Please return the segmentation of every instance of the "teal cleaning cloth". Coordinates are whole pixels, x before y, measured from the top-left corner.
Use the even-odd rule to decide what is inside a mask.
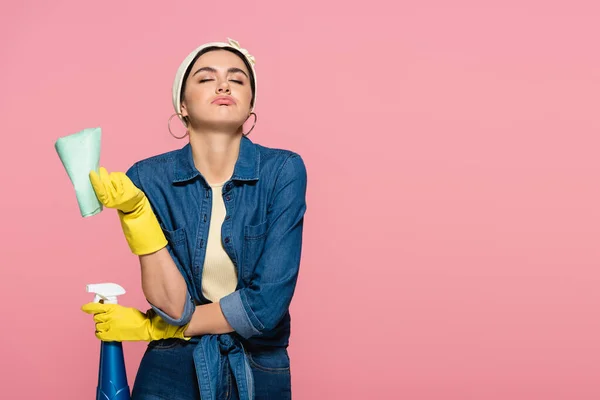
[[[98,171],[99,167],[101,142],[101,128],[98,127],[94,128],[87,128],[74,134],[59,138],[55,143],[55,148],[62,163],[74,187],[75,192],[81,215],[88,218],[101,212],[103,208],[96,195],[89,178],[90,170]]]

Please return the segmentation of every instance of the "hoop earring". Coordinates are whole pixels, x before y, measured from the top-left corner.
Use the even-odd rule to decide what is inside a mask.
[[[181,115],[182,118],[186,118],[180,113],[174,113],[168,120],[168,128],[170,135],[177,139],[182,139],[186,137],[189,133],[186,129],[186,133],[182,136],[179,137],[173,134],[171,130],[170,125],[171,120],[174,116]]]
[[[250,115],[254,115],[255,119],[254,123],[251,129],[246,133],[243,133],[242,131],[243,136],[247,137],[254,128],[256,124],[257,120],[257,114],[253,112],[251,112]]]

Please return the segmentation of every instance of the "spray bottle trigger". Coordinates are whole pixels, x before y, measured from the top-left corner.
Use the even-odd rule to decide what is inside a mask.
[[[99,303],[104,304],[107,299],[107,298],[101,295],[96,293],[93,301]]]

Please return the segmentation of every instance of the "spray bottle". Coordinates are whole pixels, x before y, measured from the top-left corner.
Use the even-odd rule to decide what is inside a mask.
[[[55,149],[73,185],[81,216],[88,217],[99,214],[103,209],[102,205],[96,195],[89,178],[90,170],[98,171],[99,165],[101,145],[101,127],[85,128],[80,131],[57,139],[55,143]],[[130,400],[130,392],[127,380],[122,346],[122,342],[101,342],[99,373],[96,400]],[[117,303],[117,296],[124,294],[125,290],[119,285],[113,283],[87,284],[87,292],[95,294],[94,302]]]
[[[101,341],[98,383],[96,400],[130,400],[130,391],[127,380],[122,344],[121,342],[107,342]],[[86,284],[87,293],[95,293],[94,302],[100,302],[112,304],[117,304],[117,296],[124,294],[125,290],[119,285],[114,283]]]

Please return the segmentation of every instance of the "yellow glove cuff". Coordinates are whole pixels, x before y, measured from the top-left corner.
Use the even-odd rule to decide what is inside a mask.
[[[133,211],[129,213],[125,213],[119,210],[118,212],[124,234],[132,252],[137,255],[143,255],[152,253],[161,249],[167,245],[167,241],[148,200],[145,195],[139,206]]]
[[[151,340],[157,340],[171,338],[177,338],[186,340],[190,340],[191,338],[184,335],[184,333],[187,328],[189,323],[183,326],[178,326],[172,325],[163,320],[154,310],[149,309],[146,314],[148,316],[150,323],[150,334]]]

